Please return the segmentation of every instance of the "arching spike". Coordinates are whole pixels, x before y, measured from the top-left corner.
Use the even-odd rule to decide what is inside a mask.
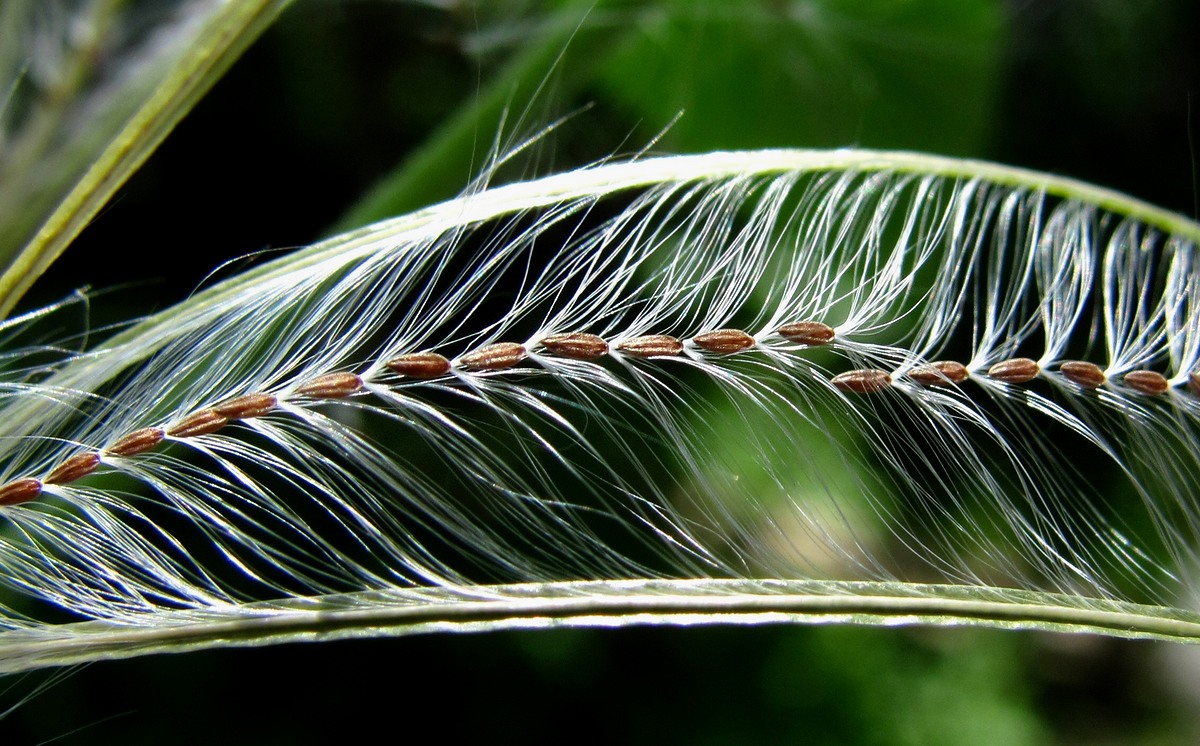
[[[873,393],[887,389],[891,384],[891,375],[885,371],[877,369],[857,369],[840,374],[831,379],[831,383],[841,391],[862,394]]]
[[[604,339],[596,335],[587,333],[568,333],[549,336],[540,340],[540,344],[550,353],[558,356],[581,360],[591,360],[599,358],[608,353],[608,344]]]
[[[1040,366],[1030,358],[1013,358],[992,365],[988,370],[987,374],[991,378],[1012,384],[1021,384],[1029,382],[1038,376],[1040,372]]]
[[[644,335],[626,340],[617,344],[616,349],[631,356],[645,358],[665,356],[676,356],[682,354],[684,347],[682,341],[675,337],[667,335]]]
[[[698,346],[707,351],[720,354],[728,354],[753,348],[756,344],[755,339],[746,332],[735,329],[721,329],[715,331],[699,334],[693,337],[692,341]]]

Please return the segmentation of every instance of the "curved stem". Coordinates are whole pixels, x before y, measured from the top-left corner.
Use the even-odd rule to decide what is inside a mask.
[[[92,622],[36,630],[16,630],[0,635],[0,674],[149,654],[301,641],[394,636],[434,632],[473,632],[554,627],[618,627],[639,625],[756,624],[821,624],[967,626],[1100,634],[1117,637],[1200,643],[1200,614],[1168,608],[1054,594],[983,587],[874,582],[703,579],[588,581],[375,591],[232,608],[221,612],[184,612],[157,616],[150,627]]]

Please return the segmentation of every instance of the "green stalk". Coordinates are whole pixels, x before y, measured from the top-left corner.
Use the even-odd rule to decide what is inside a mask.
[[[193,612],[159,616],[147,627],[88,622],[33,633],[18,631],[0,634],[0,674],[146,655],[291,642],[398,636],[436,632],[482,632],[512,629],[693,625],[844,624],[875,626],[972,626],[1200,643],[1200,615],[1182,610],[1036,592],[981,587],[877,582],[706,579],[589,581],[366,592],[243,607],[234,614],[204,616]]]
[[[177,64],[92,163],[84,175],[61,200],[29,241],[12,260],[0,276],[0,318],[7,316],[32,284],[75,238],[209,88],[291,0],[248,0],[226,3],[214,12]]]

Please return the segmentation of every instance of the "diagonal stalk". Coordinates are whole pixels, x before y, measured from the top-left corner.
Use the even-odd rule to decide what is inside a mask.
[[[292,0],[253,0],[226,3],[212,15],[177,65],[95,159],[82,177],[62,199],[0,276],[0,319],[6,316],[35,281],[53,262],[209,88]]]

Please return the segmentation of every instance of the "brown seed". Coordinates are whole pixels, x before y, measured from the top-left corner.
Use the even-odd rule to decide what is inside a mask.
[[[442,376],[450,372],[451,368],[450,361],[440,354],[428,352],[402,354],[386,362],[386,366],[400,375],[412,378],[429,379]]]
[[[862,394],[871,393],[881,391],[889,387],[891,383],[891,377],[889,373],[878,369],[860,369],[846,372],[838,375],[831,379],[831,383],[841,391]]]
[[[691,339],[695,344],[705,350],[714,353],[725,354],[737,352],[752,348],[756,343],[753,337],[743,331],[735,329],[723,329],[696,335]]]
[[[1155,371],[1145,370],[1127,372],[1123,377],[1123,384],[1147,396],[1156,396],[1166,393],[1169,388],[1169,383],[1165,376]]]
[[[41,494],[42,484],[40,480],[28,477],[15,480],[0,487],[0,506],[15,506],[34,500]]]
[[[551,354],[579,360],[592,360],[604,356],[608,351],[608,344],[604,339],[596,335],[587,333],[569,333],[550,336],[540,340],[540,344]]]
[[[835,337],[835,329],[821,322],[811,321],[804,321],[783,325],[777,333],[791,341],[799,342],[811,346],[825,345]]]
[[[64,484],[73,482],[94,471],[100,464],[100,456],[98,452],[91,451],[74,455],[55,468],[44,480],[44,484]]]
[[[356,374],[345,372],[338,372],[321,375],[306,382],[297,387],[296,393],[300,395],[315,398],[342,398],[352,395],[363,388],[363,379]]]
[[[1036,378],[1040,372],[1040,368],[1036,362],[1027,358],[1014,358],[994,364],[988,371],[989,377],[1012,384],[1019,384],[1026,383]]]
[[[683,344],[678,338],[667,335],[645,335],[628,339],[617,344],[616,348],[622,352],[637,357],[646,358],[662,356],[676,356],[683,352]]]
[[[965,366],[955,361],[937,361],[926,365],[920,366],[909,371],[908,376],[917,383],[924,386],[941,386],[946,387],[964,382],[969,376],[969,372]]]
[[[261,416],[269,412],[277,406],[277,398],[271,394],[256,393],[235,398],[214,406],[213,409],[217,414],[232,420],[248,419]]]
[[[128,434],[106,449],[106,453],[113,456],[126,457],[133,456],[155,448],[163,439],[165,433],[160,428],[150,427],[140,429]]]
[[[1096,364],[1084,361],[1068,361],[1061,364],[1059,370],[1067,379],[1086,389],[1095,389],[1102,385],[1106,379],[1102,369]]]
[[[1192,393],[1200,397],[1200,373],[1189,373],[1187,384]]]
[[[488,345],[460,357],[458,361],[461,366],[470,370],[496,370],[508,368],[514,366],[526,357],[527,351],[522,344],[501,342]]]
[[[167,436],[178,438],[194,437],[215,432],[223,427],[228,422],[228,418],[218,413],[213,409],[204,409],[191,414],[166,431]]]

